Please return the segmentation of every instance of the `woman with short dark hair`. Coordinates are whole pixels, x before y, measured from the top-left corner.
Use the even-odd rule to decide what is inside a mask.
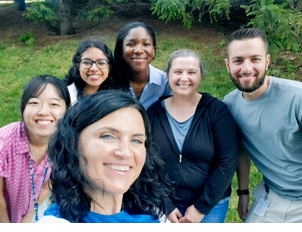
[[[48,139],[55,129],[57,122],[63,115],[70,104],[70,99],[68,91],[64,83],[60,80],[54,77],[47,75],[41,75],[30,80],[25,87],[22,94],[20,107],[22,122],[14,122],[0,128],[0,222],[24,222],[37,221],[39,216],[43,215],[43,210],[40,206],[48,194],[48,183],[51,167],[48,157],[47,152]]]

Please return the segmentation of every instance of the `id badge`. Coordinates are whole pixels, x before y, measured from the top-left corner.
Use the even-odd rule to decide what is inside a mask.
[[[266,200],[265,200],[262,198],[260,198],[256,206],[253,211],[253,213],[254,213],[259,216],[263,216],[265,213],[270,203],[270,201]]]

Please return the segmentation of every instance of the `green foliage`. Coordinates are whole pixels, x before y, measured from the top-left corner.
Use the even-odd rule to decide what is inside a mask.
[[[36,24],[40,23],[44,23],[55,27],[59,25],[60,21],[60,4],[65,4],[58,0],[47,0],[44,2],[40,2],[36,1],[31,3],[30,7],[27,8],[27,12],[22,15],[25,16],[29,19],[33,20]],[[80,10],[78,12],[77,16],[75,20],[79,22],[85,21],[92,22],[96,22],[103,18],[109,18],[113,13],[113,11],[109,9],[107,5],[113,4],[116,0],[103,0],[105,1],[91,0],[87,1],[83,0],[69,0],[69,3],[79,3],[85,6]]]
[[[19,42],[23,43],[23,42],[27,44],[25,45],[32,46],[34,42],[34,37],[32,33],[33,32],[27,32],[29,33],[22,34],[19,38]]]
[[[297,52],[302,50],[302,13],[294,9],[289,6],[288,2],[284,2],[280,4],[274,4],[274,0],[251,0],[251,5],[247,6],[241,6],[245,11],[248,16],[253,16],[252,20],[246,25],[261,29],[267,35],[270,46],[270,53],[275,55],[278,54],[279,50],[284,50]]]
[[[27,7],[27,12],[22,15],[29,19],[34,21],[33,22],[37,24],[41,23],[45,23],[51,25],[51,26],[55,26],[57,24],[57,20],[59,20],[55,12],[55,6],[47,2],[32,2],[30,6],[31,7]]]
[[[199,14],[198,21],[201,21],[203,15],[208,13],[212,23],[213,19],[217,21],[216,16],[222,16],[224,13],[228,19],[229,18],[230,6],[229,0],[170,0],[157,0],[151,6],[150,10],[152,10],[152,14],[156,14],[161,20],[165,20],[167,22],[171,20],[181,20],[185,27],[190,28],[192,23],[194,19],[194,12],[198,10]]]
[[[78,16],[77,14],[76,20],[80,21],[84,21],[97,22],[102,18],[109,18],[113,13],[112,9],[111,11],[107,6],[101,6],[96,8],[93,4],[89,4],[91,5],[88,5],[78,12]]]

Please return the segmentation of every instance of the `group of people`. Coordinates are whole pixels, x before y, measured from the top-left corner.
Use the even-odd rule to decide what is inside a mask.
[[[221,101],[205,92],[198,92],[198,87],[205,73],[200,57],[190,50],[177,50],[170,55],[165,72],[150,65],[156,54],[156,43],[154,31],[142,22],[134,22],[124,26],[117,35],[114,53],[101,41],[86,40],[81,43],[72,59],[73,64],[63,81],[48,75],[38,76],[30,80],[23,90],[20,107],[21,120],[0,128],[0,222],[128,222],[219,223],[224,222],[231,194],[231,181],[236,170],[238,181],[238,214],[244,222],[302,222],[302,83],[265,75],[269,65],[268,43],[264,33],[254,28],[240,29],[230,35],[226,48],[225,66],[236,88]],[[253,193],[255,201],[248,211],[250,158],[264,177]]]

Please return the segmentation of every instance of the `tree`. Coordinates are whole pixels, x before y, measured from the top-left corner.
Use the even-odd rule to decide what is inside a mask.
[[[244,2],[247,4],[240,6],[245,9],[246,15],[250,20],[246,26],[252,26],[261,29],[267,34],[270,45],[271,53],[276,53],[280,50],[288,50],[297,52],[302,50],[302,15],[301,11],[302,7],[302,0],[252,0],[248,1],[236,0],[157,0],[152,5],[153,14],[157,14],[159,18],[166,21],[175,20],[181,20],[184,26],[190,28],[192,23],[195,19],[194,15],[198,12],[198,21],[201,21],[202,15],[209,14],[211,21],[217,21],[217,17],[225,16],[228,20],[230,17],[229,12],[230,14],[231,3],[240,2]]]
[[[14,0],[14,4],[17,9],[17,10],[24,11],[26,8],[25,0]]]
[[[22,14],[36,23],[44,23],[49,25],[60,29],[60,35],[65,35],[74,34],[75,32],[73,25],[72,11],[74,10],[77,14],[76,19],[78,21],[86,21],[95,22],[103,18],[107,18],[114,13],[109,9],[109,5],[120,1],[108,0],[69,0],[46,0],[45,2],[35,1],[31,3],[30,7],[27,8],[27,13]],[[77,6],[78,8],[74,7],[72,6]]]
[[[270,53],[277,54],[279,50],[284,50],[297,52],[302,50],[302,16],[301,9],[297,8],[301,2],[293,0],[285,0],[281,1],[279,0],[280,4],[275,4],[274,0],[251,0],[251,4],[248,6],[242,6],[247,14],[247,16],[251,16],[253,17],[247,25],[248,26],[252,26],[258,28],[262,30],[267,34],[270,47]]]
[[[157,0],[152,5],[151,10],[161,19],[166,21],[175,20],[181,20],[184,26],[190,29],[192,22],[195,18],[194,13],[198,12],[198,21],[200,22],[203,15],[208,13],[212,23],[213,19],[217,22],[217,16],[225,15],[229,20],[229,14],[231,5],[229,0]]]
[[[280,50],[302,51],[302,0],[129,0],[137,3],[142,1],[150,3],[150,10],[161,19],[167,22],[171,20],[180,20],[186,28],[190,28],[193,21],[200,21],[204,15],[209,15],[211,22],[224,18],[230,19],[230,10],[233,4],[241,3],[244,10],[249,21],[246,26],[250,26],[258,28],[262,30],[268,35],[268,39],[270,43],[271,53],[276,53]],[[101,19],[110,17],[113,13],[112,6],[116,4],[128,2],[128,0],[45,0],[47,2],[33,2],[27,10],[26,17],[35,21],[47,23],[53,26],[60,27],[60,34],[62,35],[74,33],[71,14],[72,14],[71,6],[75,6],[76,18],[77,21],[86,21],[95,22]]]

